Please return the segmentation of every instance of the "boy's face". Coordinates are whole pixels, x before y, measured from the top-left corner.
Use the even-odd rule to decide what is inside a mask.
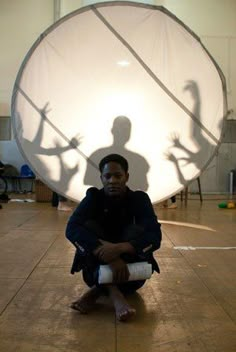
[[[125,193],[126,189],[126,184],[129,178],[129,174],[125,172],[119,163],[115,162],[110,162],[104,165],[103,170],[101,174],[101,180],[104,187],[104,190],[107,195],[112,196],[121,196]]]

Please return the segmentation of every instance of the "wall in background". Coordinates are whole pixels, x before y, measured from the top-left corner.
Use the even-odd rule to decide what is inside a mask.
[[[11,112],[11,97],[14,84],[18,71],[23,60],[31,46],[44,30],[52,24],[54,19],[54,0],[22,0],[18,1],[0,0],[0,48],[1,52],[0,59],[0,116],[10,116]],[[25,162],[17,146],[12,133],[12,141],[0,141],[0,159],[5,163],[9,163],[18,168]]]

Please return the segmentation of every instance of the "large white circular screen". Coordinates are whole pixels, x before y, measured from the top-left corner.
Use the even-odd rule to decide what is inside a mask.
[[[12,103],[12,113],[16,138],[22,152],[35,172],[53,189],[71,199],[79,201],[84,197],[86,189],[91,186],[101,187],[98,166],[100,159],[111,153],[118,153],[127,158],[130,166],[130,175],[129,186],[133,189],[141,189],[148,192],[153,202],[162,200],[179,191],[202,172],[214,155],[220,143],[222,121],[226,112],[225,85],[221,71],[195,35],[175,17],[164,8],[134,3],[110,2],[86,7],[67,16],[45,31],[31,49],[23,62],[14,87]]]

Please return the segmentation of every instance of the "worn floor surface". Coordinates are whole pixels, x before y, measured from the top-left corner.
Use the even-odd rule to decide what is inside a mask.
[[[59,212],[49,204],[12,202],[5,204],[0,212],[0,352],[147,352],[236,352],[236,250],[228,247],[236,247],[236,209],[218,209],[217,204],[221,201],[204,199],[202,207],[198,199],[189,200],[186,209],[178,200],[178,209],[168,210],[155,208],[162,223],[163,237],[162,249],[155,253],[161,268],[161,275],[155,274],[137,294],[130,296],[129,301],[138,309],[134,321],[125,323],[117,322],[110,302],[106,299],[99,300],[95,311],[88,315],[81,315],[69,308],[69,304],[85,290],[80,274],[72,276],[69,272],[74,250],[72,246],[64,237],[64,230],[68,217],[68,213]]]

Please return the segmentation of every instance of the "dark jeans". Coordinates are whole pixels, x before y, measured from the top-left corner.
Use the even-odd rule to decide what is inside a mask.
[[[172,196],[171,198],[171,202],[174,203],[176,203],[176,196]]]
[[[60,201],[65,202],[67,201],[67,197],[66,199],[65,197],[60,195],[55,192],[53,192],[52,198],[52,202],[51,202],[53,207],[57,207],[59,202]]]

